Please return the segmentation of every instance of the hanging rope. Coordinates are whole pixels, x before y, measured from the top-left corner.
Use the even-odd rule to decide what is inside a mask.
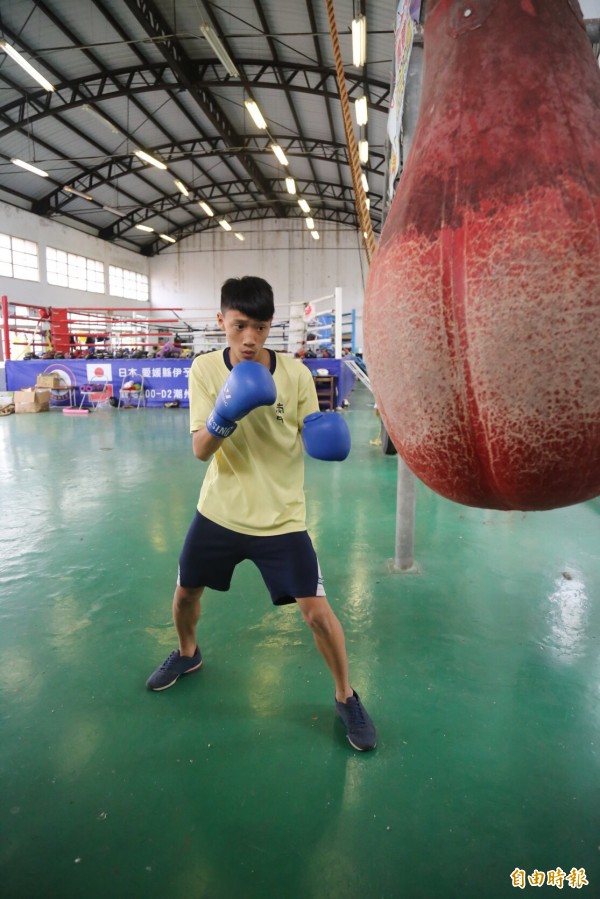
[[[326,0],[330,31],[336,67],[337,80],[346,137],[347,149],[352,178],[355,200],[355,204],[364,246],[369,264],[375,251],[375,241],[370,217],[366,202],[366,197],[361,178],[362,172],[359,159],[357,146],[352,124],[349,101],[339,43],[339,39],[336,25],[333,0]]]

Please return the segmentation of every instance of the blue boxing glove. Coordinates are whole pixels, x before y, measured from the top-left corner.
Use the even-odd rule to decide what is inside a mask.
[[[268,369],[260,363],[249,361],[242,361],[233,367],[218,396],[213,410],[206,421],[206,429],[214,436],[220,438],[228,437],[237,427],[235,422],[246,416],[252,410],[260,406],[274,404],[277,392],[274,380]]]
[[[308,454],[314,458],[326,461],[342,461],[347,458],[351,447],[350,433],[345,419],[340,415],[334,412],[316,412],[304,417],[302,434],[305,448]]]

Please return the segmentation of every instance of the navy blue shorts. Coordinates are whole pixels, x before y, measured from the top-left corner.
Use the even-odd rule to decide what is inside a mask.
[[[178,585],[189,588],[206,587],[224,592],[229,589],[234,569],[239,562],[249,559],[257,566],[269,591],[273,604],[280,605],[294,602],[296,598],[325,595],[318,559],[307,531],[296,532],[264,537],[241,534],[223,527],[197,513],[188,531],[179,560]]]

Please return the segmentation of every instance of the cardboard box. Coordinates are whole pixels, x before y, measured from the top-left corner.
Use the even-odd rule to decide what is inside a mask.
[[[47,374],[38,374],[36,382],[36,386],[56,390],[61,388],[61,379],[59,373],[49,373]]]
[[[0,391],[0,416],[4,417],[15,412],[13,393],[5,391]]]
[[[0,391],[0,409],[5,407],[14,403],[13,392],[11,391]]]
[[[50,405],[50,390],[46,389],[41,389],[32,387],[20,390],[14,392],[14,397],[15,411],[17,414],[22,413],[33,413],[49,411]]]

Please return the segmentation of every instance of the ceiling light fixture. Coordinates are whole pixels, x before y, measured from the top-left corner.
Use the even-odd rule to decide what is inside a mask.
[[[83,104],[81,108],[92,115],[104,124],[106,128],[110,129],[113,133],[117,134],[121,134],[120,130],[114,125],[103,115],[94,108],[88,104]]]
[[[278,144],[274,143],[271,145],[271,149],[278,160],[282,165],[286,166],[288,165],[288,161],[282,148]]]
[[[142,224],[136,224],[134,227],[139,230],[146,232],[154,232],[154,230],[152,227]]]
[[[11,161],[14,164],[32,173],[44,178],[49,177],[48,173],[22,160],[16,158],[12,158]]]
[[[90,195],[79,191],[66,185],[62,188],[65,193],[72,194],[88,201],[93,201],[93,197]]]
[[[55,87],[39,72],[14,48],[4,40],[0,40],[0,50],[2,50],[8,55],[23,69],[48,92],[55,92]]]
[[[154,157],[145,151],[140,149],[134,150],[134,154],[143,161],[161,170],[166,170],[167,168],[166,164],[159,160]]]
[[[352,39],[353,65],[356,67],[361,67],[365,65],[366,59],[366,50],[367,24],[365,15],[360,15],[352,21]]]
[[[301,197],[298,201],[298,205],[299,205],[303,212],[307,214],[311,212],[310,207],[306,200],[302,198]]]
[[[214,216],[214,212],[212,208],[205,202],[203,201],[199,201],[198,204],[209,217],[213,217]]]
[[[177,188],[185,197],[189,197],[189,191],[185,184],[180,180],[174,178],[174,183]]]
[[[124,217],[128,214],[127,213],[113,207],[105,205],[104,206],[103,204],[102,209],[116,215],[120,217]]]
[[[369,197],[366,197],[365,200],[367,210],[371,210],[370,209],[371,202]]]
[[[257,104],[254,100],[246,100],[244,105],[258,128],[264,130],[267,128],[267,124]]]
[[[200,32],[206,39],[212,48],[219,60],[223,65],[228,73],[232,77],[239,78],[240,74],[222,42],[212,27],[207,23],[200,24]]]
[[[361,96],[355,100],[355,112],[357,125],[362,126],[367,124],[368,119],[367,96]]]
[[[314,221],[312,217],[307,217],[305,220],[307,226],[310,231],[314,230],[315,224],[314,226]]]
[[[242,233],[238,232],[236,232],[235,235],[236,238],[241,241],[245,241],[245,237]]]
[[[161,233],[159,236],[160,238],[169,243],[176,243],[176,239],[170,236],[171,235],[163,234]]]
[[[311,235],[315,240],[319,240],[320,238],[319,234],[317,230],[313,230],[312,232],[311,230]]]
[[[363,172],[361,175],[361,180],[364,191],[367,193],[369,192],[369,186],[366,174]]]
[[[361,139],[358,143],[359,161],[360,159],[361,164],[367,164],[369,157],[369,147],[367,139]]]
[[[286,177],[285,181],[287,192],[292,195],[296,195],[296,185],[295,181],[293,177]]]
[[[231,231],[232,227],[229,222],[225,219],[221,219],[220,221],[219,219],[219,225],[226,231]]]

